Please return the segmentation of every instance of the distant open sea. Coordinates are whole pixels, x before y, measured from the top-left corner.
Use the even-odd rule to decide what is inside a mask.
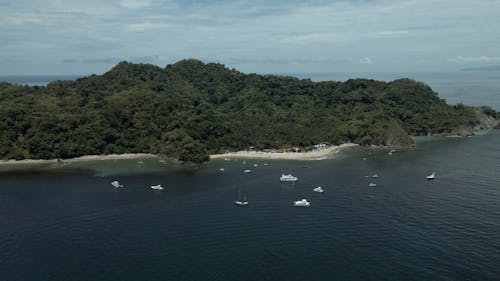
[[[376,148],[348,148],[331,159],[315,161],[255,160],[216,160],[200,165],[165,164],[155,159],[144,159],[144,165],[138,165],[135,160],[111,160],[64,164],[43,164],[24,166],[0,166],[0,281],[126,281],[173,280],[177,281],[264,280],[308,281],[323,280],[451,281],[462,280],[500,280],[500,130],[481,133],[471,138],[448,138],[428,137],[418,138],[416,149],[388,154],[388,150]],[[486,78],[467,79],[439,77],[430,78],[414,77],[429,84],[450,102],[461,101],[466,104],[487,104],[499,109],[499,83],[485,73]],[[238,207],[232,203],[238,196],[240,190],[249,200],[248,207]],[[300,179],[294,183],[283,183],[278,180],[282,173],[291,173]],[[310,208],[295,208],[292,202],[306,197],[312,203]],[[148,187],[161,183],[166,189],[159,192]],[[323,186],[324,194],[312,192],[315,186]],[[123,188],[111,187],[112,180],[119,180]],[[425,179],[433,171],[438,179],[431,181]],[[323,79],[345,80],[339,75]],[[376,183],[377,187],[368,187],[370,182]]]

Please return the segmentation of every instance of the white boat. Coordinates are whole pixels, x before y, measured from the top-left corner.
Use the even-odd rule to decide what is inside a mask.
[[[268,166],[268,163],[264,163],[264,166]]]
[[[310,206],[310,202],[305,199],[301,199],[303,200],[294,201],[294,206],[297,207],[308,207]]]
[[[379,177],[378,174],[374,174],[373,176],[372,174],[372,178],[378,178]]]
[[[111,185],[117,188],[122,187],[124,186],[122,185],[117,181],[113,181],[112,180]]]
[[[138,160],[137,165],[142,165],[145,163],[143,161],[139,161]]]
[[[312,190],[319,193],[323,193],[324,191],[321,186],[317,186],[319,187],[317,187]]]
[[[369,187],[375,187],[378,185],[374,183],[369,183]]]
[[[395,152],[397,151],[395,150],[390,150],[388,154],[389,155],[391,155]]]
[[[244,173],[251,173],[251,170],[244,170]]]
[[[282,174],[280,178],[280,181],[285,182],[293,182],[298,180],[298,178],[293,176],[290,174],[287,175],[283,174]]]
[[[224,161],[230,161],[230,158],[224,158]]]
[[[254,164],[253,166],[256,167],[258,167],[258,164]]]
[[[241,197],[241,191],[239,191],[238,200],[235,200],[234,203],[239,206],[247,206],[249,204],[247,200],[246,202],[246,197],[244,194],[242,199]]]
[[[226,170],[224,168],[220,168],[220,169],[218,170],[222,172]]]
[[[163,190],[164,188],[160,185],[154,185],[149,188],[153,189],[158,190]]]
[[[431,180],[436,179],[436,176],[434,171],[432,174],[426,177],[427,180]]]

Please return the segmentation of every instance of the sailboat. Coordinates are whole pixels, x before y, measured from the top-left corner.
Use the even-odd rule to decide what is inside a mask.
[[[242,199],[241,197],[241,191],[239,191],[238,200],[236,200],[233,202],[237,205],[242,206],[247,206],[249,202],[247,200],[246,202],[246,197],[244,194]]]

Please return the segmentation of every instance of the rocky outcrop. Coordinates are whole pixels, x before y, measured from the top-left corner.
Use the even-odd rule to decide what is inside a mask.
[[[480,107],[476,107],[474,110],[478,121],[476,123],[472,123],[468,125],[464,125],[459,127],[448,134],[445,135],[450,136],[455,136],[459,137],[470,136],[474,135],[477,132],[483,130],[496,129],[500,129],[500,120],[493,117],[493,116],[486,114],[484,109]]]

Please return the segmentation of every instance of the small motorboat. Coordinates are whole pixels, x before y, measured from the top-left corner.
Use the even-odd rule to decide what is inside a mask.
[[[143,161],[139,161],[138,160],[137,165],[141,166],[145,163]]]
[[[379,177],[378,174],[374,174],[373,176],[372,174],[372,178],[378,178]]]
[[[432,180],[436,179],[436,176],[434,171],[432,174],[427,176],[426,179],[428,180]]]
[[[302,200],[294,201],[294,206],[297,207],[309,207],[311,205],[310,202],[305,199],[300,199]]]
[[[165,188],[160,185],[154,185],[150,187],[151,189],[158,190],[162,190]]]
[[[390,150],[388,154],[389,155],[391,155],[395,152],[397,151],[395,150]]]
[[[220,169],[218,170],[222,172],[226,170],[224,168],[220,168]]]
[[[124,186],[122,185],[117,181],[113,181],[112,180],[111,185],[117,188],[122,187]]]
[[[376,187],[377,185],[377,184],[370,182],[369,185],[369,187]]]
[[[245,170],[244,169],[244,173],[251,173],[251,170],[247,170],[249,169]]]
[[[254,164],[253,166],[256,167],[258,167],[258,164]]]
[[[323,193],[324,191],[321,186],[319,186],[313,189],[314,192]]]
[[[268,166],[268,163],[264,163],[264,166]]]
[[[280,181],[283,182],[293,182],[298,180],[298,178],[293,176],[290,174],[287,175],[283,174],[282,174],[280,178]]]

